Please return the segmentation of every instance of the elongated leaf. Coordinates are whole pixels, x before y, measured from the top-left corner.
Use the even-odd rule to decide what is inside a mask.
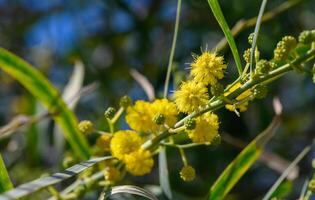
[[[83,85],[85,71],[84,70],[84,66],[82,62],[77,60],[75,63],[74,69],[70,78],[68,82],[63,91],[62,98],[73,112],[78,102],[79,98],[75,98],[80,91]],[[56,151],[57,158],[55,160],[56,163],[60,162],[65,145],[65,140],[62,134],[62,130],[60,126],[55,126],[54,129],[54,143]]]
[[[9,177],[8,173],[6,169],[5,164],[2,158],[1,153],[0,155],[0,193],[2,193],[6,191],[11,189],[13,186]]]
[[[254,162],[258,159],[262,152],[265,145],[273,135],[274,132],[280,121],[278,114],[274,118],[270,125],[260,134],[244,149],[242,151],[228,166],[223,172],[213,185],[210,190],[208,197],[209,200],[219,200],[223,199],[239,180],[246,172]]]
[[[232,34],[228,25],[223,14],[219,4],[217,0],[208,0],[208,2],[213,13],[222,30],[223,31],[226,38],[230,47],[236,64],[239,75],[243,74],[242,73],[242,67],[240,58],[237,47]]]
[[[166,149],[164,148],[160,151],[159,156],[159,181],[162,189],[165,195],[168,199],[172,199],[172,192],[169,180],[169,175],[167,161]]]
[[[28,183],[23,184],[1,195],[0,196],[0,200],[8,200],[15,199],[27,196],[28,195],[40,190],[63,181],[76,175],[95,164],[108,159],[110,159],[113,157],[107,156],[103,157],[91,159],[87,161],[85,161],[68,168],[62,172],[56,173],[50,176],[40,178]]]
[[[117,186],[113,187],[107,192],[105,192],[104,199],[115,194],[124,193],[132,194],[137,195],[143,197],[147,199],[154,200],[158,200],[151,192],[142,188],[136,186],[130,185],[125,185],[121,186]]]
[[[281,175],[270,189],[264,197],[263,200],[268,200],[280,185],[283,181],[288,175],[293,168],[304,158],[311,149],[312,145],[305,147],[293,161],[290,165]]]
[[[60,96],[59,92],[53,86],[42,74],[29,64],[20,58],[0,47],[0,66],[3,70],[21,83],[36,98],[47,107],[50,112],[54,114],[54,118],[58,124],[63,130],[63,133],[77,155],[83,158],[87,159],[90,155],[87,141],[83,136],[78,130],[77,125],[77,120],[75,116],[68,108]]]

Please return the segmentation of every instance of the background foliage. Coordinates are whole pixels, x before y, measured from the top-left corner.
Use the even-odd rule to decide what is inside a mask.
[[[46,1],[34,0],[0,0],[0,45],[27,60],[42,71],[62,92],[72,73],[74,61],[80,59],[84,63],[86,72],[84,80],[84,85],[94,82],[100,83],[98,89],[82,98],[75,110],[79,119],[98,120],[98,127],[106,126],[105,120],[98,119],[109,105],[116,105],[120,96],[128,94],[134,99],[147,99],[146,95],[130,74],[130,69],[136,69],[148,78],[159,95],[162,94],[176,11],[176,1],[156,0],[93,0],[89,1],[75,0],[71,1],[55,0]],[[307,145],[314,136],[315,87],[310,77],[291,74],[273,83],[268,98],[251,104],[250,109],[239,118],[233,112],[223,111],[219,113],[221,121],[221,132],[229,134],[246,142],[250,141],[269,124],[273,115],[271,103],[273,96],[278,95],[284,107],[282,123],[273,140],[267,145],[267,149],[290,161]],[[35,179],[45,172],[53,172],[61,168],[53,137],[54,123],[50,120],[44,120],[37,124],[26,127],[10,138],[0,141],[0,150],[9,169],[11,178],[16,185]],[[213,48],[223,35],[206,1],[184,0],[182,4],[180,27],[174,61],[177,67],[177,76],[182,76],[192,59],[191,53],[200,53],[200,49]],[[177,152],[172,150],[168,151],[171,182],[174,190],[195,199],[207,193],[209,187],[231,160],[240,152],[239,148],[224,142],[219,147],[213,148],[201,147],[187,151],[191,163],[197,170],[198,178],[192,183],[183,183],[178,176],[181,162]],[[277,42],[286,34],[297,36],[302,30],[315,28],[315,0],[304,0],[293,8],[262,25],[258,44],[264,57],[270,57]],[[33,115],[43,110],[29,93],[0,70],[0,126],[5,124],[18,114]],[[254,199],[265,193],[278,177],[279,173],[271,169],[261,162],[257,162],[230,193],[229,199]],[[220,3],[227,21],[231,27],[239,20],[257,16],[261,1],[245,0],[236,1],[222,0]],[[314,154],[314,150],[300,164],[299,177],[293,181],[296,185],[288,196],[292,199],[297,197],[303,182],[311,173],[310,161]],[[240,53],[248,47],[247,37],[255,28],[251,28],[241,33],[236,39]],[[237,73],[231,53],[224,52],[229,64],[226,81],[233,80]],[[158,183],[157,170],[150,175],[132,180],[139,185]],[[277,1],[268,2],[267,11],[285,1]],[[292,183],[288,182],[286,187],[291,187]],[[121,123],[122,127],[127,128],[126,124]]]

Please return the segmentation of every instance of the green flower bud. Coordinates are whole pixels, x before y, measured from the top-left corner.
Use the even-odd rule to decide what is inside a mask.
[[[160,125],[164,123],[165,121],[165,116],[162,114],[159,113],[155,115],[153,119],[153,123],[154,122],[158,125]]]
[[[119,105],[124,108],[126,109],[128,107],[132,104],[132,100],[131,97],[130,97],[126,95],[124,96],[120,99]]]
[[[251,46],[252,45],[254,37],[254,35],[256,34],[252,33],[248,36],[248,42]]]
[[[112,107],[110,107],[105,111],[104,116],[109,119],[113,117],[114,117],[115,113],[116,113],[116,109]]]
[[[185,128],[188,130],[194,130],[196,126],[196,120],[192,118],[188,118],[190,119],[187,119],[184,123]]]
[[[89,134],[93,132],[94,128],[93,127],[93,123],[91,121],[87,120],[82,120],[84,121],[79,122],[78,127],[79,131],[85,134]]]
[[[254,97],[258,99],[262,99],[266,97],[268,92],[267,86],[265,85],[260,84],[256,85],[253,89],[253,93]]]
[[[279,61],[284,60],[288,58],[290,52],[296,47],[297,43],[295,38],[291,36],[284,36],[280,42],[278,42],[277,46],[274,51],[274,59]]]
[[[315,30],[307,30],[302,32],[301,32],[298,39],[300,43],[306,44],[310,44],[311,42],[315,41]]]
[[[272,67],[270,63],[271,62],[266,61],[268,60],[261,59],[263,60],[259,60],[256,65],[255,72],[256,74],[261,75],[268,73],[271,69]]]
[[[250,63],[250,59],[251,49],[249,48],[245,50],[243,54],[243,57],[246,63]]]
[[[219,134],[217,134],[213,139],[211,143],[211,145],[216,146],[220,145],[221,143],[221,135]]]
[[[315,193],[315,180],[313,177],[312,181],[311,179],[308,185],[308,189],[313,193]]]
[[[211,93],[212,95],[218,97],[216,96],[221,96],[224,92],[224,88],[222,84],[218,83],[214,84],[216,85],[211,86]]]

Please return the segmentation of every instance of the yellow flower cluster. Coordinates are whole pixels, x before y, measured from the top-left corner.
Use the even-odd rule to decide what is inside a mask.
[[[172,102],[166,99],[158,99],[153,102],[152,103],[143,101],[136,101],[134,106],[128,107],[126,115],[126,121],[131,128],[136,131],[141,132],[155,132],[159,131],[160,127],[160,126],[156,124],[153,120],[154,117],[158,114],[162,114],[165,118],[165,123],[169,126],[173,126],[176,122],[177,118],[176,117],[178,113],[177,110],[176,105]]]
[[[194,61],[191,65],[191,75],[196,82],[201,83],[205,85],[212,85],[216,84],[218,79],[222,79],[224,76],[224,72],[227,66],[224,63],[224,58],[221,56],[217,56],[216,53],[212,53],[207,51],[202,53],[202,55],[196,57]]]
[[[191,130],[188,130],[188,135],[191,140],[195,143],[211,143],[216,136],[218,135],[219,123],[218,116],[212,113],[207,113],[203,115],[196,118],[196,125],[195,129]]]
[[[224,107],[227,107],[225,108],[231,111],[235,111],[235,109],[239,109],[240,112],[243,112],[247,110],[248,104],[248,100],[245,100],[252,95],[252,92],[249,90],[247,90],[241,94],[237,97],[236,98],[237,101],[241,102],[241,103],[234,105],[228,104]],[[234,85],[229,89],[229,91],[225,93],[225,97],[242,86],[241,83],[238,83]],[[243,101],[245,102],[242,102]]]
[[[211,53],[207,51],[202,53],[202,55],[195,57],[193,63],[191,63],[191,70],[190,75],[192,79],[188,81],[181,84],[179,90],[175,91],[174,95],[176,104],[180,112],[189,113],[197,109],[201,106],[205,105],[209,99],[208,91],[207,86],[216,84],[218,79],[222,79],[224,76],[224,72],[226,68],[226,64],[224,64],[224,60],[222,56],[217,56],[216,53]]]
[[[125,162],[127,171],[136,176],[141,176],[151,172],[152,168],[154,164],[154,160],[152,158],[150,151],[149,151],[141,148],[136,151],[135,151],[130,154],[126,155],[124,161]]]
[[[125,130],[123,131],[119,131],[115,133],[111,141],[110,146],[111,151],[113,156],[121,160],[123,160],[125,155],[128,154],[129,154],[139,149],[142,143],[142,138],[135,132],[129,130]]]
[[[174,93],[175,101],[176,104],[178,108],[181,112],[188,113],[193,111],[206,104],[209,98],[207,91],[207,88],[202,84],[193,81],[189,81],[187,82],[183,82],[179,90],[178,90]]]
[[[150,151],[141,149],[142,139],[136,132],[128,130],[119,131],[114,134],[110,144],[110,148],[113,156],[121,160],[125,163],[127,171],[133,175],[137,176],[141,176],[151,172],[154,162]]]

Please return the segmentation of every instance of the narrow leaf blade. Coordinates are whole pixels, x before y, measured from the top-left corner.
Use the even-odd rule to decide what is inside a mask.
[[[209,4],[212,11],[224,34],[227,40],[232,52],[237,68],[239,75],[243,74],[242,73],[242,67],[240,58],[237,47],[230,29],[226,21],[219,4],[217,0],[208,0],[208,4]]]
[[[0,68],[10,75],[18,81],[36,98],[52,113],[57,113],[53,115],[55,120],[62,129],[65,136],[68,141],[76,154],[80,157],[87,159],[90,155],[88,144],[86,140],[83,136],[78,130],[77,125],[77,120],[74,114],[68,108],[61,97],[58,91],[41,73],[25,61],[6,50],[0,47]]]
[[[166,149],[164,148],[160,151],[159,156],[159,179],[160,185],[165,195],[168,199],[172,199],[172,193],[170,184],[169,179],[169,175],[168,171],[167,160]]]
[[[259,157],[263,151],[265,144],[269,141],[278,125],[280,121],[279,115],[276,115],[270,125],[261,133],[246,147],[242,151],[228,166],[219,177],[216,181],[211,188],[208,196],[208,200],[219,200],[223,199],[252,165]]]
[[[113,157],[107,156],[106,157],[102,157],[91,159],[87,161],[85,161],[68,168],[62,172],[56,173],[50,176],[40,178],[35,180],[28,183],[23,184],[1,195],[0,196],[0,200],[8,200],[21,198],[47,187],[58,183],[63,181],[76,175],[95,164],[108,159],[110,159]]]
[[[13,188],[13,185],[9,177],[7,170],[5,166],[5,164],[2,158],[1,153],[0,156],[0,193],[2,193]]]

